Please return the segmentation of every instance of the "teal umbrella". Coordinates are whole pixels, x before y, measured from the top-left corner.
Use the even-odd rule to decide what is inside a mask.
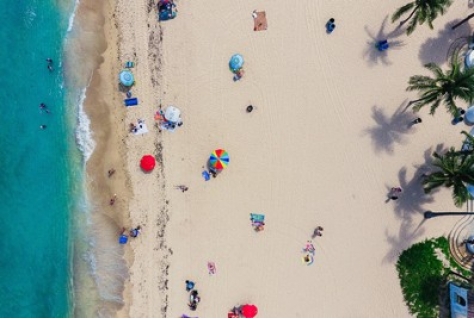
[[[229,66],[231,70],[231,71],[235,72],[242,68],[244,61],[243,57],[239,54],[234,54],[231,58],[229,62]]]
[[[134,77],[132,73],[128,70],[122,70],[119,75],[119,79],[121,84],[128,87],[133,85],[134,83]]]

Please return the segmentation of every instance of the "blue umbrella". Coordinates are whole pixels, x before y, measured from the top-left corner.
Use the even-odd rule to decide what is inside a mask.
[[[474,185],[472,185],[468,184],[467,187],[466,187],[469,194],[473,199],[474,197]]]
[[[474,106],[469,106],[471,107],[468,107],[464,115],[464,118],[468,124],[474,124]]]
[[[244,61],[243,57],[239,54],[236,54],[232,56],[229,62],[229,66],[232,71],[237,71],[242,68]]]
[[[133,85],[134,83],[134,77],[132,73],[128,70],[122,70],[119,75],[119,77],[121,84],[128,87]]]

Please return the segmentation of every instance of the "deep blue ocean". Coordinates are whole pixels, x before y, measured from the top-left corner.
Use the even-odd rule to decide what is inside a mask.
[[[0,118],[1,127],[0,136],[0,224],[2,236],[0,242],[0,317],[70,317],[73,304],[72,273],[73,246],[72,241],[72,216],[76,203],[78,183],[81,167],[74,135],[74,111],[67,102],[68,88],[64,86],[64,77],[61,64],[69,20],[74,7],[74,1],[44,0],[12,0],[4,3],[0,8],[0,37],[2,41],[0,48],[0,99],[2,103]],[[47,67],[46,57],[54,60],[54,71],[50,72]],[[42,112],[39,107],[40,103],[46,104],[51,113]],[[40,125],[46,125],[46,129],[40,129]]]

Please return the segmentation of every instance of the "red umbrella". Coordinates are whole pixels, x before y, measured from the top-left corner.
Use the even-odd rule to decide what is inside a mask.
[[[258,309],[255,305],[251,305],[247,304],[241,307],[241,314],[246,318],[253,318],[257,315],[258,311]]]
[[[155,165],[155,158],[151,155],[144,155],[141,160],[140,163],[141,168],[146,171],[150,171],[154,169]]]

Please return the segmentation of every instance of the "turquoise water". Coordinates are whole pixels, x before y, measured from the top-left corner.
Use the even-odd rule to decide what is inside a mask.
[[[47,0],[19,0],[6,2],[0,11],[2,45],[0,49],[0,99],[2,103],[0,115],[1,130],[0,135],[0,222],[3,237],[0,241],[0,317],[63,317],[71,315],[72,303],[72,266],[71,215],[73,211],[76,182],[73,177],[78,169],[74,157],[77,150],[74,144],[74,129],[71,125],[71,111],[66,102],[67,94],[61,68],[62,52],[71,8],[74,4],[59,6],[59,1]],[[45,60],[48,56],[54,60],[55,72],[49,72]],[[38,105],[42,102],[46,103],[52,114],[41,113]],[[46,125],[47,129],[41,130],[39,125]]]

